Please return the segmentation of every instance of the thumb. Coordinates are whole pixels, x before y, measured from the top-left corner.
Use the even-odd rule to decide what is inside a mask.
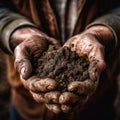
[[[14,65],[17,70],[20,74],[20,77],[23,79],[28,79],[30,76],[32,72],[32,66],[26,51],[22,50],[19,46],[15,49],[14,55],[15,53],[15,61]]]

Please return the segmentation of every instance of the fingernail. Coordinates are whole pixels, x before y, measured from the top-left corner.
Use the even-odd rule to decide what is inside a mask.
[[[61,111],[60,107],[56,106],[53,106],[53,107],[52,111],[57,114],[59,114]]]
[[[24,75],[25,73],[25,68],[24,66],[21,70],[21,75]]]
[[[59,101],[60,104],[64,103],[64,97],[62,96],[60,96]]]
[[[50,85],[48,85],[47,88],[47,90],[53,90],[54,88],[54,86]]]

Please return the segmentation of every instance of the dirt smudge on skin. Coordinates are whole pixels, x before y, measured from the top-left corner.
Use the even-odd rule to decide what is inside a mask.
[[[77,53],[72,51],[67,47],[63,47],[57,50],[54,46],[50,45],[48,48],[48,50],[43,53],[42,54],[40,58],[35,62],[33,63],[34,73],[37,76],[41,78],[51,78],[57,81],[58,85],[58,90],[63,92],[66,91],[67,91],[67,85],[72,82],[75,81],[83,81],[87,79],[89,79],[89,75],[88,70],[90,63],[87,57],[88,56],[81,56],[81,57],[76,54]]]

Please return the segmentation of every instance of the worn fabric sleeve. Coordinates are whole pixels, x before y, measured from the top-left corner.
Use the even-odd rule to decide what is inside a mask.
[[[120,45],[120,8],[116,8],[118,9],[111,10],[109,13],[102,16],[96,19],[85,28],[88,28],[95,25],[104,25],[108,27],[113,33],[114,37],[115,37],[116,47]]]
[[[108,94],[107,91],[109,92],[108,89],[113,91],[116,89],[113,87],[115,84],[117,79],[118,73],[119,75],[119,70],[120,60],[119,62],[120,54],[120,8],[116,8],[116,9],[111,10],[109,13],[105,14],[100,17],[96,19],[87,26],[86,29],[87,29],[93,26],[98,25],[102,25],[106,26],[112,31],[116,42],[116,46],[114,50],[109,52],[111,52],[111,54],[109,55],[107,55],[106,64],[107,62],[107,70],[105,70],[105,73],[104,71],[100,80],[99,87],[100,88],[98,88],[94,98],[92,99],[96,98],[100,98],[98,97],[103,94],[105,95],[105,94],[107,95]]]
[[[10,48],[9,42],[11,34],[18,28],[24,26],[34,26],[35,28],[35,25],[29,20],[24,16],[21,15],[12,11],[13,10],[8,7],[4,6],[4,4],[0,2],[0,45],[1,49],[5,51],[7,53],[12,53],[11,49]]]

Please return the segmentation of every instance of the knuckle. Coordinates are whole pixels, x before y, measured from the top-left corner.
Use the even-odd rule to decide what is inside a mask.
[[[62,94],[59,99],[59,103],[62,104],[72,104],[76,103],[79,99],[79,96],[75,95],[74,93],[66,92]]]
[[[57,114],[59,114],[61,111],[60,105],[56,104],[45,104],[46,107],[51,111]]]
[[[46,103],[58,103],[59,101],[59,99],[60,93],[56,91],[54,92],[49,92],[45,94],[45,97]]]
[[[40,94],[32,93],[32,95],[35,101],[39,103],[45,102],[44,101],[44,99]]]
[[[70,106],[66,105],[61,105],[61,110],[65,113],[67,113],[71,111],[72,109]]]

